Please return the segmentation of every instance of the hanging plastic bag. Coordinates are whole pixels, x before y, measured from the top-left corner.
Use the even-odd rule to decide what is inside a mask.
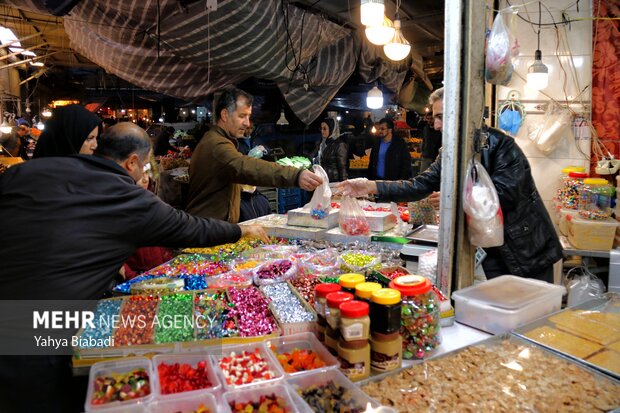
[[[550,100],[540,127],[530,131],[529,137],[534,143],[537,149],[546,155],[550,154],[557,146],[560,141],[564,138],[575,140],[571,127],[572,123],[573,113],[567,108],[563,107]]]
[[[604,283],[599,279],[585,267],[575,267],[567,273],[565,282],[568,293],[567,304],[568,307],[574,306],[589,300],[600,297],[605,291]],[[579,269],[579,273],[572,274],[573,271]]]
[[[397,204],[391,201],[390,208],[392,213],[396,218],[396,226],[392,230],[395,234],[404,236],[411,232],[412,226],[408,223],[404,221],[401,217]]]
[[[486,170],[478,160],[470,160],[467,171],[463,192],[463,207],[466,214],[475,219],[485,221],[495,217],[500,206],[498,195],[494,185]]]
[[[313,168],[314,173],[318,175],[322,180],[322,184],[316,188],[309,204],[311,216],[315,219],[325,219],[329,214],[331,207],[331,202],[332,192],[329,183],[329,179],[323,168],[319,165],[314,165]]]
[[[487,45],[485,65],[485,78],[488,83],[499,85],[507,85],[510,81],[512,77],[513,68],[511,55],[513,48],[511,44],[511,37],[508,29],[504,21],[504,11],[500,11],[495,18],[491,32],[488,39]]]
[[[490,177],[485,169],[479,161],[475,160],[471,160],[468,166],[466,178],[463,190],[463,207],[467,217],[468,231],[470,242],[474,245],[482,247],[491,247],[500,246],[504,244],[503,223],[503,217],[496,189]]]
[[[370,225],[363,211],[356,198],[345,196],[342,199],[339,215],[339,224],[340,228],[345,234],[353,236],[364,235],[370,235]]]

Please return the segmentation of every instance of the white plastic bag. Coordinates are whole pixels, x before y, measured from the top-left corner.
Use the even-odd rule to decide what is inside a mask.
[[[546,155],[550,154],[557,146],[560,141],[564,138],[571,139],[575,139],[571,128],[573,115],[569,109],[561,106],[554,102],[550,101],[540,127],[530,132],[529,137],[534,143],[537,149]]]
[[[329,183],[329,179],[323,168],[319,165],[314,165],[313,168],[314,173],[318,175],[322,180],[322,184],[316,188],[309,204],[311,216],[315,219],[323,219],[327,218],[331,209],[331,202],[332,192]]]
[[[566,276],[566,287],[568,292],[567,307],[575,306],[581,303],[601,296],[605,291],[604,283],[599,279],[585,267],[576,267],[571,269]],[[576,269],[580,269],[581,272],[573,276],[571,273]]]
[[[475,160],[471,160],[468,166],[468,169],[463,190],[463,207],[466,214],[469,238],[471,243],[476,246],[485,247],[492,247],[504,245],[503,217],[496,189],[490,177],[485,169],[479,161]]]
[[[495,18],[491,32],[488,39],[487,46],[485,64],[485,78],[488,83],[499,85],[506,85],[511,81],[513,71],[512,58],[513,47],[511,43],[511,37],[508,29],[504,21],[504,14],[501,10]]]

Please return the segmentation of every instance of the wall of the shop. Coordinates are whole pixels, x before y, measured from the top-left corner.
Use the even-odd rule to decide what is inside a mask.
[[[510,91],[515,90],[521,94],[521,100],[527,111],[525,121],[515,138],[529,160],[537,187],[547,207],[551,212],[552,200],[557,191],[561,168],[571,165],[584,166],[588,171],[591,140],[591,136],[588,128],[574,125],[575,139],[565,139],[548,157],[538,151],[528,138],[528,131],[542,122],[544,105],[552,98],[558,102],[573,101],[586,86],[586,91],[582,93],[580,102],[571,103],[572,109],[588,118],[590,117],[592,71],[592,20],[573,21],[570,25],[559,25],[557,30],[552,26],[542,26],[540,41],[543,62],[549,69],[549,86],[543,90],[544,94],[527,87],[525,80],[528,68],[534,60],[534,53],[537,46],[536,25],[532,25],[517,17],[514,28],[520,44],[519,56],[515,59],[515,73],[510,84],[497,90],[497,104],[506,100]],[[543,0],[542,24],[552,22],[551,15],[556,22],[561,22],[563,12],[572,19],[590,18],[592,14],[591,1],[557,0]],[[538,23],[538,2],[533,2],[520,9],[519,15],[533,22]],[[500,1],[501,7],[506,7],[506,1]],[[571,69],[571,60],[576,70]]]

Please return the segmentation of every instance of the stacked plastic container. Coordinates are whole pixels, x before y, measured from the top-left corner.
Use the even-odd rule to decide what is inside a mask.
[[[152,360],[142,357],[129,358],[118,361],[97,363],[91,368],[88,392],[85,407],[87,412],[117,413],[124,412],[166,412],[189,411],[223,413],[246,411],[248,404],[278,406],[284,411],[308,413],[329,407],[331,402],[348,407],[356,406],[363,412],[369,406],[383,412],[393,412],[392,409],[380,407],[379,403],[362,392],[338,370],[339,362],[321,344],[311,332],[265,340],[263,342],[221,347],[206,347],[195,353],[156,355]],[[93,404],[92,400],[101,397],[105,392],[96,393],[95,384],[105,378],[109,384],[125,375],[136,374],[142,378],[140,382],[145,394],[134,398],[129,393],[129,387],[117,386],[113,392],[117,397],[122,391],[125,401],[115,401]],[[223,366],[239,355],[243,357],[258,357],[270,373],[270,378],[254,380],[250,377],[256,372],[256,361],[246,365],[249,376],[243,374],[243,383],[234,382]],[[198,369],[205,372],[208,379],[200,381],[206,387],[183,392],[183,380],[179,378],[179,368],[182,373],[188,369]],[[297,364],[301,354],[310,355],[312,361],[301,366]],[[196,373],[189,373],[191,388],[196,384]],[[160,375],[171,371],[169,381]]]
[[[589,175],[583,171],[571,170],[567,174],[563,175],[561,180],[560,189],[558,192],[558,202],[556,206],[556,215],[560,232],[564,235],[568,237],[568,216],[573,216],[577,215],[579,207],[579,202],[582,190],[584,186],[584,181]],[[563,173],[565,171],[570,168],[564,168]]]
[[[612,207],[612,200],[615,195],[615,190],[604,178],[588,178],[583,180],[583,186],[580,192],[579,199],[579,211],[578,215],[567,216],[566,219],[568,223],[568,239],[573,246],[579,249],[601,251],[609,251],[613,246],[614,241],[618,224],[616,220],[611,218]]]

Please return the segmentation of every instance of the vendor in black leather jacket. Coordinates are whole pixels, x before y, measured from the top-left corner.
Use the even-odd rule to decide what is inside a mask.
[[[495,129],[489,129],[488,138],[488,147],[481,151],[481,162],[493,180],[499,197],[504,219],[504,246],[484,249],[488,255],[482,264],[488,279],[505,274],[509,274],[553,282],[553,264],[562,258],[562,248],[552,222],[535,185],[528,160],[512,138]],[[395,181],[369,181],[362,178],[343,182],[337,186],[337,191],[345,195],[362,196],[369,194],[378,194],[382,200],[399,201],[417,201],[440,189],[441,154],[426,171],[411,180]],[[433,109],[435,130],[443,130],[443,88],[435,91],[430,98]]]

